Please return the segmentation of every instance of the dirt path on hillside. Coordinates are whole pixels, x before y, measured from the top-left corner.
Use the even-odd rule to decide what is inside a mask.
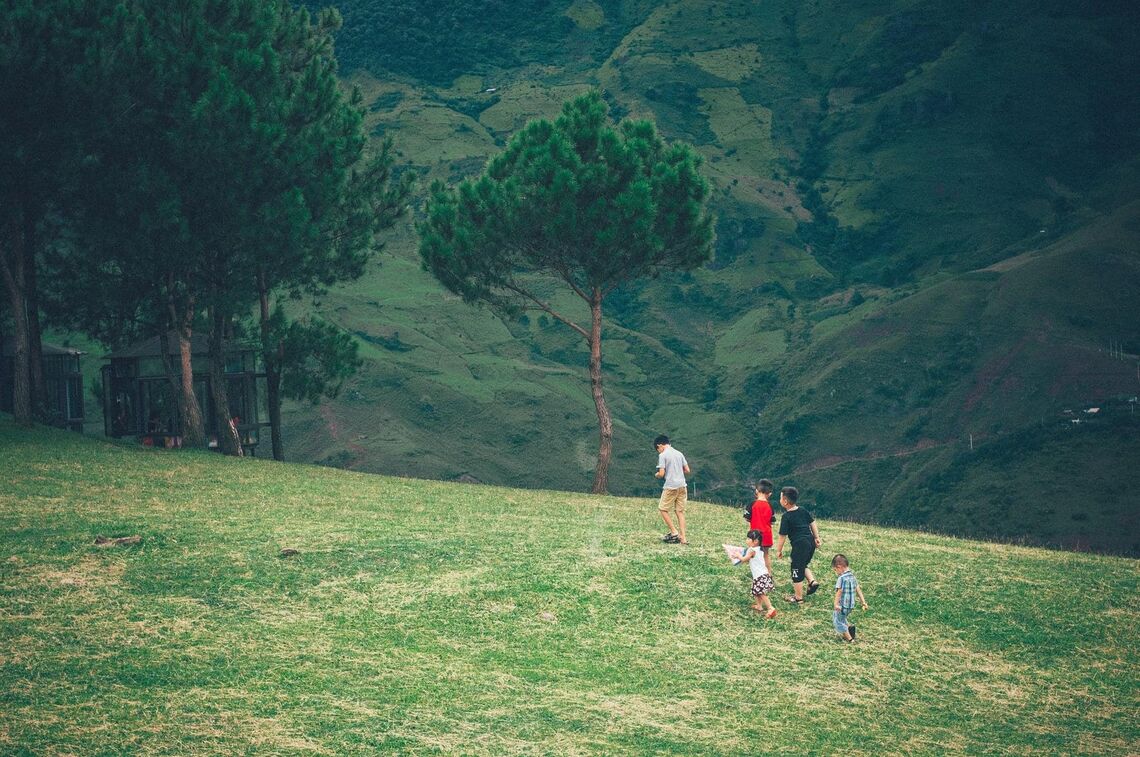
[[[912,447],[898,450],[873,452],[865,455],[858,455],[842,456],[838,455],[824,457],[798,467],[794,470],[795,474],[809,473],[832,468],[851,462],[859,462],[875,460],[893,457],[903,457],[936,448],[951,445],[959,440],[947,440],[923,439]]]

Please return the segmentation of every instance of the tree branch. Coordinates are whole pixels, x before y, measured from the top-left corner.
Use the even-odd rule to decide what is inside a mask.
[[[508,283],[503,283],[502,286],[535,303],[538,308],[571,328],[578,333],[589,342],[590,336],[588,331],[566,317],[551,308],[548,304],[541,300],[531,293],[514,284]]]
[[[590,296],[574,281],[567,266],[564,263],[552,261],[551,266],[568,285],[573,290],[575,294],[588,303],[591,302]]]

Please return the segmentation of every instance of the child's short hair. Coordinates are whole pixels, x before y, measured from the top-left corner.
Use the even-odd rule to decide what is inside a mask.
[[[787,498],[788,502],[796,503],[798,498],[798,489],[793,486],[784,486],[781,491],[781,495]]]
[[[747,532],[747,537],[749,540],[762,541],[762,536],[761,532],[757,529],[752,529]]]
[[[849,567],[849,562],[847,557],[841,553],[837,553],[833,558],[831,562],[832,567]]]
[[[767,479],[761,479],[756,483],[755,488],[766,495],[771,494],[774,488],[773,483]]]

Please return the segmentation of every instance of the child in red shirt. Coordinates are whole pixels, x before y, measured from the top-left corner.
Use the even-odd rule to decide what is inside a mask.
[[[759,531],[761,535],[760,545],[769,574],[772,574],[771,558],[768,551],[773,544],[772,524],[775,519],[768,498],[774,489],[773,483],[767,479],[761,479],[754,486],[756,500],[752,503],[749,528]]]

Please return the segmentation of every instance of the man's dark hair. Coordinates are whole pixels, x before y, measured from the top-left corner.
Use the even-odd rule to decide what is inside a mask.
[[[793,486],[787,486],[782,488],[781,492],[782,496],[786,497],[789,502],[796,503],[798,498],[798,489]]]
[[[661,445],[665,445],[669,444],[669,437],[663,434],[656,437],[654,441],[654,446]]]
[[[767,479],[760,479],[756,484],[755,488],[766,495],[771,494],[774,489],[774,483]]]
[[[834,555],[831,563],[833,567],[849,567],[849,562],[847,557],[841,553]]]

